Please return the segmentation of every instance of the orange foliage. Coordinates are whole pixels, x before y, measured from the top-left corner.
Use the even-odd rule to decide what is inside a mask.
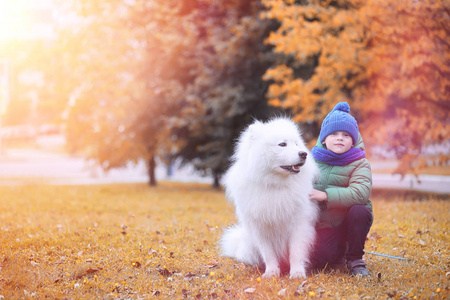
[[[270,10],[264,16],[268,18],[276,18],[281,24],[279,29],[271,34],[266,42],[275,45],[275,50],[293,58],[296,62],[288,66],[284,65],[278,66],[268,71],[265,76],[265,80],[275,80],[268,92],[268,97],[271,104],[279,104],[284,108],[289,108],[296,116],[296,121],[321,121],[325,115],[334,105],[337,99],[342,100],[347,100],[351,98],[350,92],[360,80],[360,75],[362,71],[359,59],[361,50],[364,46],[364,33],[356,14],[360,1],[347,1],[340,7],[331,6],[325,1],[312,1],[307,5],[294,5],[292,1],[267,1],[263,1]],[[294,74],[303,68],[313,67],[315,71],[311,74],[301,74],[300,78]]]
[[[420,153],[420,147],[449,140],[449,122],[450,100],[448,96],[450,91],[450,49],[448,39],[450,29],[448,25],[448,10],[450,6],[447,1],[422,1],[418,2],[406,1],[395,3],[388,1],[369,1],[360,14],[365,17],[368,37],[368,60],[366,64],[367,84],[358,91],[358,107],[366,118],[370,118],[370,122],[365,122],[366,130],[374,135],[375,141],[391,146],[397,143],[405,143],[409,148],[408,154]],[[406,138],[399,139],[399,135]]]
[[[274,81],[267,93],[270,103],[291,110],[298,122],[313,121],[319,123],[338,101],[349,101],[352,107],[352,112],[357,118],[367,145],[380,145],[385,149],[394,151],[395,155],[403,160],[399,172],[403,173],[420,165],[416,159],[428,145],[449,143],[450,84],[449,13],[449,1],[371,1],[363,2],[355,0],[343,1],[309,1],[301,5],[296,1],[264,0],[268,10],[264,17],[277,19],[280,23],[279,29],[270,35],[266,42],[274,45],[274,51],[284,54],[289,62],[275,67],[266,73],[264,79]],[[443,153],[447,158],[441,161],[448,163],[449,153]]]

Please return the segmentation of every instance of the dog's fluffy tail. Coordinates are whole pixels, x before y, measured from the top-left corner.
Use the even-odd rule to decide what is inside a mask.
[[[234,226],[226,228],[222,237],[220,241],[221,255],[230,257],[247,264],[257,266],[261,265],[262,260],[257,249],[248,233],[243,226],[238,225],[234,225]]]

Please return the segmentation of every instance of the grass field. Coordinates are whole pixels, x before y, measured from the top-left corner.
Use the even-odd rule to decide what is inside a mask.
[[[404,257],[409,260],[397,260],[366,254],[366,259],[371,275],[367,278],[351,277],[343,271],[325,271],[311,275],[305,280],[291,280],[286,276],[261,281],[259,270],[219,256],[217,245],[223,227],[235,222],[233,208],[226,202],[223,192],[211,190],[208,185],[172,183],[165,182],[152,189],[143,184],[93,186],[41,186],[37,185],[0,187],[0,299],[203,299],[214,298],[237,299],[294,299],[317,298],[378,299],[449,299],[450,260],[449,247],[450,203],[448,199],[429,196],[422,199],[389,192],[373,193],[375,220],[365,250]]]

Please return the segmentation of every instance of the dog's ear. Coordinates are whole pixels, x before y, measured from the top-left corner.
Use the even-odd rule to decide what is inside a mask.
[[[250,125],[248,129],[249,135],[251,140],[253,140],[257,139],[259,134],[262,134],[260,133],[265,131],[260,128],[263,127],[263,123],[257,120],[255,120],[255,122]]]

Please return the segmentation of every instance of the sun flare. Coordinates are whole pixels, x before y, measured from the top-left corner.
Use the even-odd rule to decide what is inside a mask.
[[[31,25],[29,14],[30,10],[29,8],[28,1],[22,0],[17,0],[13,1],[9,0],[0,0],[0,40],[10,40],[20,38],[24,36],[29,32]]]
[[[25,40],[43,38],[53,38],[53,32],[55,4],[53,0],[41,0],[37,1],[33,0],[0,0],[0,42],[6,42],[16,40]]]

